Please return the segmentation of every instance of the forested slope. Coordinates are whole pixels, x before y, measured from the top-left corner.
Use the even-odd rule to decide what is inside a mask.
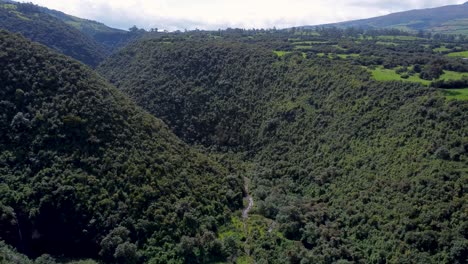
[[[97,34],[104,33],[124,33],[127,31],[123,30],[109,27],[104,24],[100,22],[95,21],[81,18],[66,14],[60,11],[49,9],[45,7],[39,7],[42,12],[50,15],[59,19],[69,25],[74,27],[87,35],[92,37]]]
[[[117,49],[122,47],[128,43],[139,38],[144,36],[146,32],[144,30],[140,30],[128,31],[109,27],[102,23],[95,21],[81,18],[66,14],[62,12],[56,10],[52,10],[44,7],[38,7],[40,11],[44,13],[52,16],[58,19],[80,31],[91,38],[98,43],[105,47],[108,52],[111,52]]]
[[[228,219],[231,210],[242,207],[242,188],[240,180],[234,176],[228,176],[229,171],[211,159],[191,149],[170,132],[164,123],[143,111],[100,77],[83,65],[12,33],[0,30],[0,239],[32,257],[45,253],[67,257],[93,257],[112,263],[122,263],[183,261],[180,242],[190,240],[200,248],[198,256],[201,260],[224,260],[223,242],[216,239],[216,228]],[[0,261],[13,261],[7,256],[0,256]],[[10,252],[4,248],[0,252]]]
[[[257,121],[252,119],[250,110],[254,108],[261,108],[268,91],[263,92],[263,87],[268,86],[271,78],[270,74],[275,74],[270,66],[275,60],[274,55],[269,51],[235,43],[224,44],[189,42],[184,41],[172,44],[161,43],[157,40],[132,45],[108,60],[98,69],[140,105],[169,124],[174,130],[177,135],[183,138],[188,142],[211,146],[241,148],[251,142],[252,136],[249,132],[259,125]],[[127,67],[115,67],[120,64]]]
[[[109,54],[103,46],[88,36],[73,27],[50,15],[45,13],[37,6],[27,3],[17,3],[0,1],[0,28],[14,32],[20,33],[26,37],[34,41],[39,42],[64,54],[74,58],[88,65],[95,66]]]
[[[257,213],[277,222],[281,234],[257,232],[250,253],[253,260],[274,263],[349,263],[464,263],[468,253],[467,201],[468,179],[468,103],[464,101],[446,101],[439,92],[413,83],[373,81],[366,70],[341,61],[318,57],[306,58],[300,52],[278,57],[271,51],[256,46],[215,40],[167,42],[148,40],[133,44],[106,60],[98,70],[145,109],[167,122],[177,135],[192,144],[200,144],[218,151],[238,151],[244,153],[244,160],[253,165],[248,177],[252,178]]]

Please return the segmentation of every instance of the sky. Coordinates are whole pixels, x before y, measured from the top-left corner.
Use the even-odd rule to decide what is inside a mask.
[[[115,28],[127,29],[134,25],[144,29],[157,28],[171,31],[178,30],[208,29],[241,28],[282,28],[307,25],[314,25],[337,22],[383,15],[399,11],[463,3],[468,0],[325,0],[133,0],[28,0],[20,2],[30,2],[80,17],[98,21]]]

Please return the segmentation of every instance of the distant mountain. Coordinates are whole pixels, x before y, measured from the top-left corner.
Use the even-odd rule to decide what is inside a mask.
[[[32,4],[26,4],[0,0],[0,28],[13,32],[19,33],[32,40],[43,44],[73,58],[91,66],[95,66],[106,57],[109,53],[104,46],[98,43],[92,38],[73,27],[65,23],[57,18],[43,12],[41,8]]]
[[[424,30],[436,33],[464,34],[468,34],[468,1],[464,4],[460,5],[451,5],[440,7],[400,12],[378,17],[366,19],[343,22],[323,25],[324,26],[334,26],[342,28],[350,27],[367,28],[395,28],[403,30],[414,31]],[[306,28],[312,28],[315,26],[306,26]]]
[[[115,50],[123,46],[132,41],[144,36],[146,32],[135,28],[129,31],[109,27],[102,23],[95,21],[81,18],[66,14],[60,11],[50,9],[29,3],[21,3],[9,0],[0,0],[0,27],[9,31],[20,33],[34,41],[39,42],[85,63],[92,66],[96,66],[102,59]]]
[[[80,18],[75,16],[69,15],[60,11],[49,9],[45,7],[39,7],[41,11],[57,18],[63,21],[69,25],[74,27],[84,33],[90,36],[94,36],[101,33],[126,33],[127,31],[119,29],[109,27],[102,23],[96,21]]]
[[[109,51],[113,51],[113,50],[122,46],[133,40],[142,36],[143,31],[129,31],[120,29],[112,28],[100,22],[95,21],[81,18],[75,16],[69,15],[60,11],[50,9],[43,7],[38,7],[42,12],[50,15],[81,31],[83,33],[92,38],[97,42],[106,47]]]

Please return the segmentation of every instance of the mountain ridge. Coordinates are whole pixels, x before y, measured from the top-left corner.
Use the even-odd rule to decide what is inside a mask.
[[[48,14],[42,12],[38,5],[26,4],[15,2],[4,2],[0,1],[0,28],[14,32],[19,33],[33,41],[41,43],[66,55],[74,58],[93,67],[97,66],[109,53],[104,46],[94,40],[77,29]]]
[[[78,29],[88,35],[93,36],[98,33],[104,33],[102,32],[113,33],[123,33],[127,30],[118,29],[110,27],[101,22],[89,19],[81,18],[76,16],[70,15],[60,11],[51,9],[44,7],[39,7],[43,12],[51,15]]]
[[[412,31],[424,30],[436,33],[468,34],[468,1],[463,4],[457,5],[450,5],[438,7],[421,9],[416,9],[392,13],[387,15],[362,19],[347,21],[325,24],[314,26],[303,26],[303,28],[332,27],[342,27],[340,28],[355,27],[368,29],[389,28],[394,28]]]
[[[139,30],[129,31],[113,28],[108,26],[103,23],[66,14],[66,13],[30,3],[24,3],[8,0],[0,0],[0,14],[3,18],[0,22],[0,27],[13,32],[18,32],[35,41],[39,42],[55,49],[63,53],[94,67],[101,62],[104,58],[115,50],[144,35],[145,31]],[[45,36],[47,31],[49,36]],[[50,36],[54,36],[51,41]],[[61,39],[59,35],[63,36]]]

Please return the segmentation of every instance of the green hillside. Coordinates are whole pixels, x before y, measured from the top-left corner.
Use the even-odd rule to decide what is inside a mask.
[[[74,27],[84,33],[90,36],[94,36],[101,33],[116,33],[114,34],[123,33],[127,31],[109,27],[102,23],[95,21],[72,16],[56,10],[52,10],[44,7],[40,7],[41,11],[57,18],[63,21],[67,24]]]
[[[432,32],[461,33],[467,4],[396,14],[370,21],[358,21],[357,28],[331,27],[276,29],[230,29],[216,31],[150,32],[133,27],[127,32],[31,4],[0,0],[0,26],[11,31],[0,30],[0,264],[115,264],[282,263],[301,264],[389,263],[466,264],[468,260],[468,41],[467,35],[437,34]],[[89,68],[73,58],[97,67]]]
[[[56,10],[52,10],[44,7],[39,7],[42,12],[50,15],[56,18],[77,29],[105,47],[110,52],[111,52],[125,45],[130,42],[143,36],[145,32],[137,31],[128,31],[109,27],[102,23],[95,21],[72,16]]]
[[[14,34],[0,30],[0,138],[0,239],[33,258],[45,253],[64,258],[94,258],[110,263],[139,263],[154,259],[155,263],[182,262],[184,241],[195,241],[201,261],[225,260],[224,242],[216,238],[217,229],[230,219],[231,211],[242,206],[242,183],[240,178],[213,160],[190,148],[171,133],[164,123],[143,111],[117,90],[88,68],[77,62]],[[0,242],[0,263],[22,263],[22,257]],[[53,263],[44,255],[40,263]]]
[[[105,48],[90,37],[82,33],[78,30],[56,18],[42,12],[39,7],[34,5],[0,1],[0,28],[8,30],[12,32],[20,33],[31,40],[41,43],[62,53],[78,60],[84,63],[95,67],[99,62],[103,60],[108,53]]]
[[[255,206],[246,231],[242,232],[242,222],[237,218],[232,219],[231,225],[223,229],[221,235],[246,244],[242,252],[234,251],[240,263],[379,263],[464,263],[468,252],[467,228],[468,132],[468,102],[461,100],[449,101],[437,90],[409,82],[377,82],[367,69],[347,62],[362,58],[320,57],[300,52],[276,53],[264,47],[265,35],[260,33],[261,45],[206,38],[202,40],[151,40],[134,43],[108,59],[97,70],[145,109],[164,120],[184,141],[219,152],[236,153],[248,168],[245,176],[250,179]],[[398,64],[391,53],[380,53]],[[246,41],[255,42],[256,33],[252,33]],[[270,34],[270,44],[279,39]],[[186,39],[196,38],[195,33]]]
[[[168,44],[155,40],[134,44],[115,55],[101,65],[99,71],[129,95],[134,101],[165,121],[175,132],[180,137],[191,143],[202,144],[207,146],[231,147],[235,148],[245,147],[247,142],[251,142],[253,136],[246,132],[259,127],[258,123],[252,119],[249,112],[243,112],[261,103],[263,98],[268,96],[254,79],[262,76],[266,77],[274,73],[270,67],[277,58],[271,51],[235,43],[195,42],[187,42]],[[250,89],[242,90],[242,97],[238,95],[238,86]],[[124,63],[128,67],[115,67],[120,63]],[[270,83],[269,78],[264,78],[261,82]],[[151,52],[153,58],[143,58]],[[139,85],[135,85],[138,79],[142,80]],[[145,67],[144,73],[139,72],[144,69],[137,65]]]
[[[351,27],[366,28],[374,28],[378,29],[385,28],[394,28],[411,31],[417,31],[421,30],[428,31],[435,33],[454,34],[468,34],[468,2],[461,5],[452,5],[434,8],[407,11],[389,14],[389,15],[366,19],[329,24],[323,26],[333,26],[345,28]]]

